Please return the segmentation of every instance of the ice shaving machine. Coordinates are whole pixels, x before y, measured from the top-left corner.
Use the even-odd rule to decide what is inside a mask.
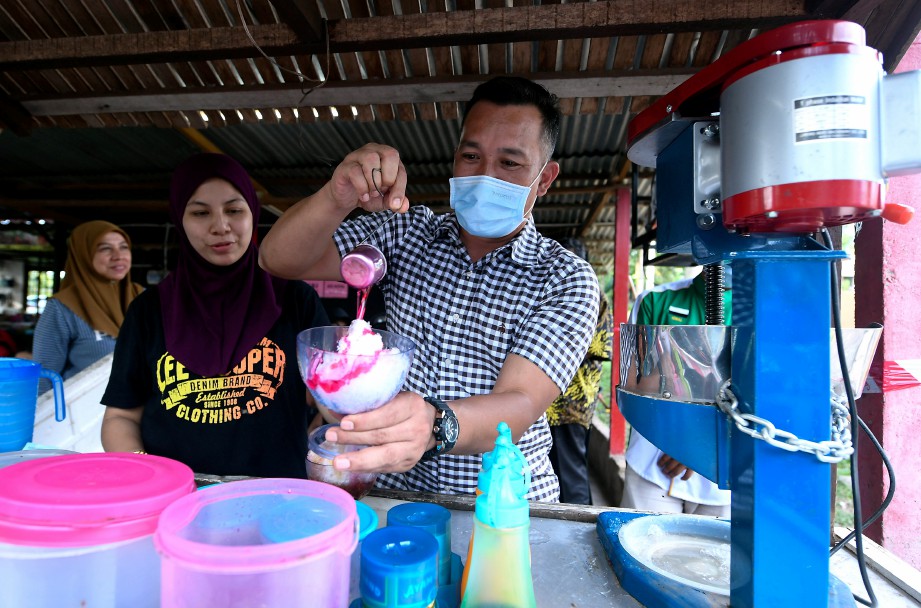
[[[858,24],[842,21],[807,21],[768,31],[743,43],[657,101],[629,124],[628,157],[637,165],[656,168],[657,252],[689,254],[706,268],[729,260],[733,271],[732,328],[712,327],[696,335],[687,327],[623,326],[618,404],[628,421],[662,450],[732,492],[729,604],[733,606],[855,606],[850,590],[829,573],[831,454],[840,447],[830,407],[832,265],[845,254],[824,244],[815,234],[822,228],[882,217],[902,224],[911,218],[912,208],[886,201],[886,178],[921,169],[921,71],[885,75],[879,52],[865,45],[865,32]],[[690,602],[681,592],[630,588],[622,576],[622,585],[646,606],[716,605]]]

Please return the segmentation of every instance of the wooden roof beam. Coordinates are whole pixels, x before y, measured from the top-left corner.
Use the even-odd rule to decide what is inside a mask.
[[[800,1],[790,0],[771,2],[744,0],[716,4],[669,0],[647,3],[626,3],[618,0],[600,2],[514,7],[345,19],[329,22],[329,51],[334,52],[368,51],[442,46],[648,34],[668,32],[768,28],[810,17]],[[219,28],[17,41],[0,43],[0,70],[44,69],[210,60],[259,56],[242,27]],[[258,46],[269,55],[291,55],[325,53],[327,45],[321,40],[307,42],[287,24],[249,25],[249,31]]]
[[[597,2],[514,7],[446,12],[432,12],[391,17],[394,22],[383,24],[382,18],[341,20],[331,24],[331,40],[334,51],[340,51],[336,46],[340,41],[350,41],[347,50],[352,51],[498,43],[544,40],[561,40],[597,37],[738,29],[768,28],[808,18],[802,2],[793,0],[766,3],[755,0],[742,0],[719,4],[666,0],[651,2],[625,2],[621,0],[610,0]]]
[[[857,5],[865,3],[868,0],[806,0],[805,5],[807,10],[818,18],[834,18],[837,16],[844,15],[848,10],[852,10]]]
[[[139,94],[119,93],[85,96],[75,94],[50,97],[21,98],[22,106],[34,116],[57,116],[105,113],[223,110],[238,108],[281,108],[416,103],[456,101],[468,101],[476,86],[490,77],[477,75],[448,78],[417,78],[396,80],[335,81],[315,89],[304,99],[302,88],[298,84],[249,87],[163,89]],[[695,73],[696,69],[682,69],[589,71],[562,73],[532,74],[531,78],[562,98],[657,96],[667,93]]]
[[[896,14],[881,10],[872,10],[845,17],[862,25],[867,30],[867,45],[880,51],[883,55],[883,67],[889,73],[894,72],[900,61],[921,32],[921,1],[901,2],[896,8]],[[857,4],[863,9],[863,2]]]

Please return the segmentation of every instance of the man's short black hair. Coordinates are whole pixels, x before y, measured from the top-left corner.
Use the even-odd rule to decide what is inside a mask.
[[[515,105],[533,105],[539,110],[543,118],[543,137],[548,160],[553,153],[558,139],[560,129],[561,117],[558,97],[550,93],[542,86],[526,78],[515,76],[497,76],[477,86],[471,98],[466,105],[463,118],[464,122],[472,107],[479,101],[488,101],[500,106]]]

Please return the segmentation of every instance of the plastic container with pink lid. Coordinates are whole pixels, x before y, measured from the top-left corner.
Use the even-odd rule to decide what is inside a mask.
[[[358,542],[358,520],[355,500],[345,491],[326,483],[297,479],[268,478],[236,481],[206,487],[175,502],[162,512],[155,536],[155,545],[162,557],[162,607],[244,606],[335,608],[347,606],[351,556]]]
[[[105,454],[94,453],[54,456],[28,460],[0,469],[0,576],[0,605],[35,608],[57,608],[65,606],[84,606],[96,608],[159,607],[160,565],[152,540],[161,511],[172,502],[195,490],[193,471],[183,463],[155,456],[115,453]]]

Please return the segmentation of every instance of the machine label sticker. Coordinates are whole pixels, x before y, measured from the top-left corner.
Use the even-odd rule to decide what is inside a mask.
[[[865,96],[849,95],[828,95],[794,100],[794,126],[796,143],[829,139],[856,138],[867,139],[870,122],[869,111]]]

